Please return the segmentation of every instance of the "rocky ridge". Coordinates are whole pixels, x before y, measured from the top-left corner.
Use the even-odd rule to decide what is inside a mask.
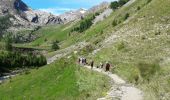
[[[11,29],[12,30],[16,30],[14,31],[20,30],[24,28],[28,29],[35,28],[37,26],[41,26],[51,24],[62,24],[77,20],[81,20],[82,18],[90,13],[95,13],[100,11],[109,7],[109,3],[108,2],[104,2],[98,5],[93,7],[88,10],[81,8],[77,10],[73,11],[70,11],[65,13],[58,16],[54,15],[50,13],[38,10],[34,10],[32,9],[26,4],[21,0],[0,0],[0,16],[4,16],[9,14],[13,16],[13,17],[10,18],[11,22],[12,20],[13,26]]]
[[[19,0],[0,0],[0,16],[4,16],[9,14],[13,16],[13,17],[10,18],[11,22],[12,20],[13,26],[12,30],[16,29],[19,30],[21,28],[28,28],[28,29],[32,28],[36,26],[41,26],[49,24],[61,24],[63,23],[60,17],[54,15],[49,13],[37,10],[33,10],[24,3],[23,1]]]

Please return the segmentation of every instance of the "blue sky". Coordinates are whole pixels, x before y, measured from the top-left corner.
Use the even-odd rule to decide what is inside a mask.
[[[113,0],[23,0],[27,5],[34,9],[42,10],[45,11],[50,12],[57,15],[60,14],[61,14],[68,11],[77,9],[81,8],[85,8],[86,9],[91,8],[91,7],[100,3],[104,1],[115,1]]]

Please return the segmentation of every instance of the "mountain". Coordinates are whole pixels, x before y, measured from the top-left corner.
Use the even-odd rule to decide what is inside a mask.
[[[109,8],[110,3],[108,2],[102,2],[101,4],[94,6],[88,10],[88,13],[95,13],[99,11],[101,11],[105,9]]]
[[[60,16],[61,19],[66,23],[71,22],[69,21],[74,21],[81,18],[86,14],[87,10],[82,8],[79,9],[75,11],[70,11],[65,13],[61,15]]]
[[[21,0],[0,0],[0,16],[4,16],[9,14],[13,16],[13,17],[10,18],[13,24],[13,27],[9,28],[12,30],[22,30],[23,28],[27,29],[31,29],[36,27],[37,26],[42,26],[50,24],[60,24],[67,23],[71,21],[76,21],[74,20],[80,19],[89,14],[92,13],[98,12],[109,7],[109,3],[108,2],[104,2],[98,5],[93,7],[88,10],[81,8],[75,11],[70,11],[58,16],[54,15],[50,13],[38,10],[34,10],[32,9],[26,4]]]
[[[110,4],[109,2],[102,2],[101,4],[94,6],[91,8],[87,10],[82,8],[79,9],[75,11],[70,11],[65,13],[61,15],[60,14],[60,18],[65,22],[63,23],[69,23],[67,22],[78,20],[79,18],[79,20],[83,18],[89,14],[93,14],[97,12],[102,12],[102,10],[104,10],[108,8]]]
[[[61,24],[63,23],[61,19],[60,18],[60,17],[54,15],[46,12],[35,10],[33,10],[29,7],[21,0],[0,0],[0,16],[4,16],[8,14],[13,15],[11,16],[14,16],[9,19],[13,22],[14,29],[18,28],[16,29],[18,30],[20,28],[29,28],[37,26],[42,26],[48,24]]]
[[[136,93],[131,86],[132,84],[142,90],[143,100],[169,100],[170,96],[170,19],[170,0],[131,0],[124,5],[120,4],[115,6],[111,13],[110,9],[103,10],[98,5],[86,11],[85,16],[88,12],[95,12],[101,11],[94,17],[92,19],[90,14],[84,17],[83,21],[75,22],[67,24],[50,26],[45,26],[38,30],[33,32],[33,34],[39,36],[37,39],[29,43],[15,44],[13,45],[17,47],[41,49],[43,54],[45,54],[50,61],[55,62],[44,67],[29,70],[11,79],[7,82],[0,85],[0,96],[2,99],[9,100],[13,99],[17,100],[21,98],[43,99],[74,100],[95,100],[100,97],[109,95],[108,99],[130,100],[132,99],[123,98],[128,95],[136,100],[140,98],[134,95]],[[101,76],[101,78],[95,76],[94,72],[81,71],[82,69],[87,70],[81,66],[78,66],[77,62],[78,58],[84,56],[89,64],[92,59],[94,62],[94,69],[101,63],[105,64],[107,62],[111,63],[111,68],[109,75],[116,74],[123,78],[127,84],[117,84],[114,82],[104,81],[105,77]],[[52,51],[51,48],[56,40],[60,48],[58,51]],[[107,93],[107,91],[103,91],[106,86],[113,86],[116,88],[109,88],[115,93]],[[81,32],[79,28],[86,29]],[[95,87],[99,84],[102,88]],[[120,2],[129,0],[117,0]],[[0,55],[5,55],[3,51]],[[1,60],[6,56],[2,56]],[[8,59],[5,63],[9,63]],[[94,24],[91,23],[93,19]],[[82,10],[78,11],[82,13]],[[96,94],[101,92],[101,94]]]

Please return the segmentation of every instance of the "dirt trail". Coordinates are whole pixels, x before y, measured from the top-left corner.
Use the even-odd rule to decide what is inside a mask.
[[[98,100],[143,100],[143,95],[142,91],[141,91],[135,87],[131,85],[126,83],[125,81],[115,74],[113,74],[110,72],[106,72],[101,69],[97,68],[93,68],[93,70],[104,74],[108,76],[112,79],[112,86],[110,90],[105,97],[97,99]],[[91,67],[87,66],[85,66],[86,68],[91,69]]]
[[[89,44],[85,42],[80,42],[76,44],[61,50],[57,51],[55,56],[48,58],[47,59],[47,64],[51,64],[52,63],[58,59],[63,57],[77,50],[79,50],[83,48]]]
[[[135,87],[130,84],[127,84],[125,81],[115,74],[113,74],[110,72],[106,72],[101,69],[97,68],[94,68],[93,70],[101,73],[110,77],[112,82],[112,84],[111,88],[105,97],[96,99],[99,100],[143,100],[143,95],[142,91],[141,91]],[[66,50],[62,50],[62,54],[61,52],[56,54],[56,55],[52,57],[47,60],[48,62],[48,64],[50,64],[59,58],[60,58],[67,55],[75,50],[79,48],[80,49],[87,45],[89,43],[81,42],[76,45],[74,45],[65,49]],[[91,69],[91,67],[87,66],[85,66],[86,68]]]

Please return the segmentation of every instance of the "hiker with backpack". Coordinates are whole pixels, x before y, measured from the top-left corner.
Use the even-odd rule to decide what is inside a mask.
[[[90,65],[91,67],[91,69],[93,69],[94,63],[94,61],[91,61]]]
[[[111,66],[109,62],[106,62],[105,70],[106,69],[105,71],[110,71],[110,68]]]

